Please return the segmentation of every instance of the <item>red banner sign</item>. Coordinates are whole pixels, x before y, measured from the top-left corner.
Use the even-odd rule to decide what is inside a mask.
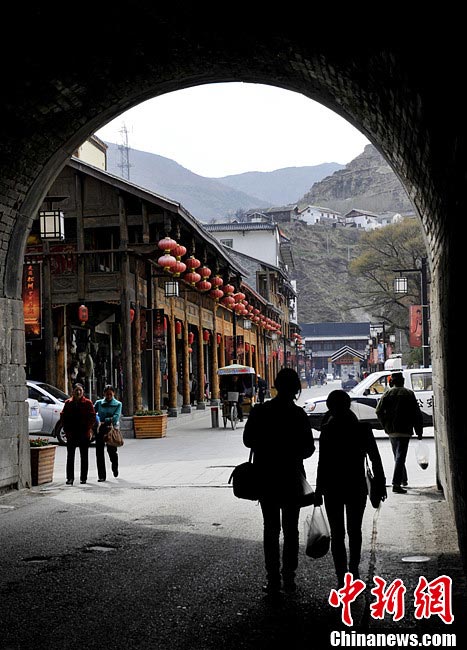
[[[409,343],[411,347],[422,347],[422,325],[423,321],[422,314],[422,307],[419,305],[413,305],[409,307],[410,328]]]
[[[41,271],[40,264],[36,263],[23,264],[23,282],[22,293],[25,333],[26,339],[36,339],[41,338]]]

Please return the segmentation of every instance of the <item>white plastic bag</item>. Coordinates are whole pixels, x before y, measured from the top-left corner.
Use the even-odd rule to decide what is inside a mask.
[[[307,556],[314,559],[322,557],[326,555],[330,547],[330,529],[321,505],[313,508],[312,514],[307,516],[305,522],[305,551]]]
[[[429,449],[427,444],[419,440],[415,450],[417,462],[422,469],[427,469],[429,465]]]

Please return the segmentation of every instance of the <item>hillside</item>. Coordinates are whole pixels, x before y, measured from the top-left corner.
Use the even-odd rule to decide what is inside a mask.
[[[375,213],[396,212],[407,214],[413,212],[413,208],[405,190],[395,174],[374,146],[370,144],[365,147],[363,153],[350,162],[342,169],[335,172],[330,176],[314,184],[309,191],[299,200],[299,205],[304,206],[309,204],[325,206],[345,214],[353,208],[368,210]]]
[[[274,206],[295,203],[309,190],[312,185],[338,170],[344,167],[337,163],[324,163],[316,166],[290,167],[269,172],[250,172],[222,177],[217,180],[234,189],[256,197]]]
[[[352,228],[335,228],[325,225],[308,226],[298,223],[281,225],[281,229],[292,241],[295,266],[293,277],[297,280],[298,296],[298,321],[304,323],[329,321],[336,322],[365,320],[369,317],[365,312],[355,306],[357,288],[360,281],[348,274],[349,261],[358,255],[358,246],[362,232]]]
[[[151,153],[130,149],[129,155],[130,163],[130,181],[138,185],[182,204],[190,213],[201,221],[205,222],[241,208],[248,209],[252,206],[265,207],[271,207],[268,203],[260,199],[229,187],[218,181],[200,176],[192,172],[170,159]],[[107,170],[111,173],[121,177],[120,158],[120,152],[117,144],[107,143]]]
[[[181,203],[190,213],[201,221],[205,222],[234,215],[238,210],[259,209],[297,202],[300,196],[317,181],[333,171],[343,167],[335,163],[326,163],[315,166],[286,168],[270,172],[248,172],[238,175],[227,176],[220,179],[203,177],[194,173],[172,160],[158,155],[130,148],[129,153],[131,182]],[[111,173],[121,177],[120,152],[117,144],[106,142],[108,147],[107,156],[107,169]]]

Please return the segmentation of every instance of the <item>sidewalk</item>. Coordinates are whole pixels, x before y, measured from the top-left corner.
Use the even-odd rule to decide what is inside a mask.
[[[258,504],[234,498],[227,480],[234,466],[248,457],[242,442],[243,427],[212,429],[210,408],[169,419],[166,439],[128,440],[120,451],[120,476],[98,484],[92,448],[88,484],[65,486],[65,448],[58,447],[54,483],[0,497],[0,598],[0,650],[48,649],[71,650],[93,649],[192,650],[299,648],[330,648],[329,631],[342,629],[370,633],[462,633],[467,604],[465,579],[461,567],[454,525],[446,503],[433,484],[433,474],[421,472],[422,479],[404,495],[390,494],[379,512],[367,506],[364,519],[361,576],[368,587],[352,609],[355,627],[347,628],[341,622],[341,610],[330,607],[327,596],[335,585],[331,554],[317,560],[309,560],[301,547],[298,574],[299,591],[296,596],[270,604],[259,589],[264,580],[262,548],[262,521]],[[414,618],[413,592],[421,575],[431,581],[443,575],[451,576],[455,624],[447,625],[435,614],[423,621]],[[404,617],[396,622],[387,613],[383,621],[369,615],[374,575],[384,578],[388,585],[399,577],[407,588]],[[314,481],[318,453],[306,462],[308,476]],[[311,508],[301,510],[300,541],[304,544],[303,522]],[[389,444],[381,440],[384,455]]]

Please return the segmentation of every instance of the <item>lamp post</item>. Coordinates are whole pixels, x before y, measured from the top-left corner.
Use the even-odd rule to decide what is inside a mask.
[[[419,273],[421,285],[422,319],[422,351],[423,367],[427,368],[430,364],[429,328],[428,305],[428,291],[427,268],[427,257],[421,257],[421,267],[413,269],[393,269],[400,274],[409,273]],[[408,291],[408,279],[401,275],[394,279],[394,293],[406,295]]]

